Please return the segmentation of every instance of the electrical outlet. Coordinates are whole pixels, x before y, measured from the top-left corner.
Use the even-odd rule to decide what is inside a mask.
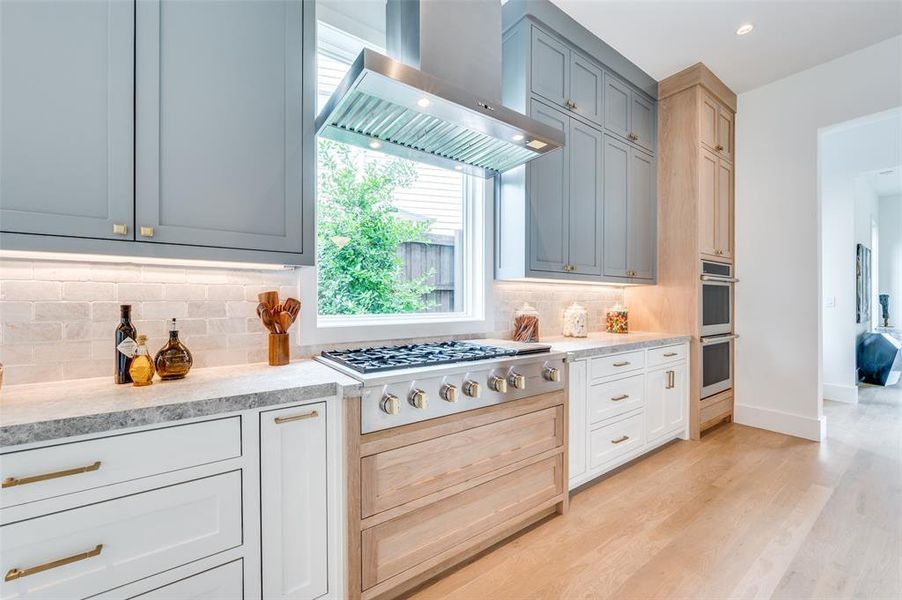
[[[836,305],[836,297],[834,296],[828,296],[830,297],[825,298],[825,305],[824,303],[825,308],[834,308]]]

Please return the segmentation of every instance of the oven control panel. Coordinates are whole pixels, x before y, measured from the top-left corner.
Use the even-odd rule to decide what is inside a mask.
[[[367,433],[440,417],[564,389],[564,358],[554,358],[549,360],[503,361],[489,365],[473,365],[474,370],[467,370],[466,364],[452,371],[436,375],[424,373],[424,377],[375,385],[367,385],[363,390],[361,402],[361,433]]]

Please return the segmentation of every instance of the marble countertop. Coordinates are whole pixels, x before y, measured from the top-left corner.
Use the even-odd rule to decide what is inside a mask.
[[[334,395],[342,391],[348,397],[360,389],[359,382],[313,360],[300,360],[281,367],[271,367],[264,363],[248,365],[195,369],[183,380],[164,382],[157,380],[150,386],[115,385],[109,377],[36,384],[5,386],[0,391],[0,447],[4,447],[219,414]]]
[[[690,336],[676,334],[645,332],[632,332],[625,334],[615,334],[599,332],[589,333],[587,338],[575,338],[559,336],[543,338],[541,342],[550,344],[554,351],[566,352],[569,359],[573,360],[672,344],[684,343],[690,341]]]

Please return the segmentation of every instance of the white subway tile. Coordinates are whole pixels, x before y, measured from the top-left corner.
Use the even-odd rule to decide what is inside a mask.
[[[163,294],[163,285],[158,283],[123,283],[118,285],[117,299],[121,302],[146,302],[162,300]]]
[[[211,319],[207,321],[208,333],[212,335],[225,335],[242,333],[246,333],[245,318],[221,318],[219,319]]]
[[[180,335],[203,335],[207,333],[207,321],[204,319],[192,319],[180,319],[177,324]]]
[[[60,261],[35,261],[33,265],[34,276],[34,280],[45,281],[87,281],[90,277],[90,268],[88,264],[84,263]]]
[[[4,344],[0,346],[0,362],[6,366],[10,365],[29,364],[33,362],[34,354],[32,344]]]
[[[3,381],[4,385],[13,385],[31,383],[43,383],[62,379],[62,369],[60,363],[52,363],[54,364],[26,365],[10,365],[4,367],[4,374]]]
[[[207,286],[207,299],[214,301],[227,301],[244,300],[244,287],[240,285],[228,284],[226,285],[213,285]]]
[[[90,304],[87,302],[38,302],[34,304],[34,321],[88,321],[90,312]]]
[[[125,264],[120,265],[116,264],[91,264],[89,277],[92,281],[122,283],[131,283],[140,281],[141,275],[141,267],[137,265]]]
[[[217,349],[198,353],[195,357],[195,367],[202,367],[222,366],[240,364],[245,364],[247,361],[247,350],[233,350]]]
[[[0,301],[0,322],[26,322],[33,320],[33,305],[31,302],[17,301]]]
[[[146,302],[142,303],[142,319],[146,320],[159,319],[168,320],[172,318],[182,319],[188,316],[188,303],[184,302],[174,302],[160,301],[158,302]]]
[[[62,295],[65,300],[74,301],[106,301],[115,300],[116,296],[116,290],[115,285],[111,283],[89,282],[65,282],[62,287]]]
[[[184,283],[186,280],[186,271],[184,268],[165,266],[160,266],[155,265],[151,266],[145,266],[141,267],[141,281],[146,282],[173,283]]]
[[[190,301],[187,306],[187,316],[191,318],[221,318],[227,316],[226,304],[224,302],[202,301]]]
[[[92,357],[92,341],[79,340],[47,342],[42,342],[33,344],[33,364],[47,364],[55,362],[62,362],[68,360],[78,360]],[[112,339],[108,345],[112,349]]]
[[[226,303],[226,312],[228,317],[250,317],[256,315],[256,308],[258,304],[257,302],[231,301]]]
[[[3,339],[5,344],[46,342],[53,341],[58,341],[62,339],[62,325],[58,323],[43,322],[39,323],[30,322],[32,323],[3,323]]]
[[[34,301],[49,300],[60,300],[62,285],[58,282],[33,281],[17,280],[10,280],[8,281],[0,281],[0,300]]]
[[[95,321],[119,321],[121,317],[121,302],[110,301],[108,302],[91,302],[91,318]],[[141,319],[142,315],[142,307],[141,303],[131,304],[131,320]]]
[[[186,270],[186,279],[188,283],[217,284],[224,284],[229,283],[229,277],[227,271],[219,269],[190,269]]]
[[[231,334],[227,338],[227,346],[229,350],[243,349],[245,350],[263,347],[267,347],[267,334],[262,332],[258,333]]]
[[[165,300],[172,301],[197,301],[206,299],[207,289],[205,285],[195,284],[177,284],[169,283],[164,286],[163,294]]]
[[[114,365],[112,360],[106,361],[91,359],[82,359],[78,360],[66,361],[62,363],[64,379],[75,379],[95,377],[109,376],[111,384],[113,384]]]

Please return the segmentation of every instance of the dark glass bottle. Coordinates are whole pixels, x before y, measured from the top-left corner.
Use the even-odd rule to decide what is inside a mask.
[[[120,322],[115,332],[115,370],[114,377],[115,383],[120,384],[132,383],[132,379],[129,371],[137,347],[136,338],[137,334],[136,329],[131,321],[131,305],[120,305],[120,311],[121,311]]]
[[[163,380],[181,379],[185,377],[193,364],[193,359],[191,353],[179,340],[176,320],[174,317],[170,323],[169,341],[159,350],[155,357],[155,364],[157,372]]]

